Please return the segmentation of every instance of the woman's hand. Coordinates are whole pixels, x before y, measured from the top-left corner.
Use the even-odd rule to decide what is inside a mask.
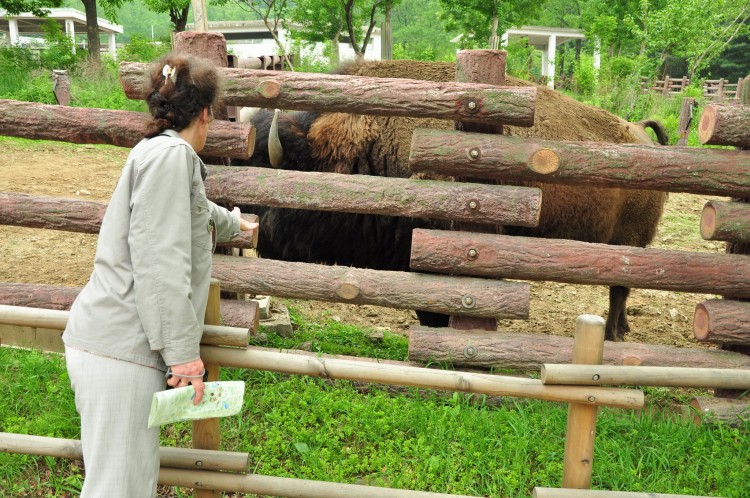
[[[167,384],[175,388],[185,387],[192,384],[195,390],[195,397],[193,401],[194,405],[198,405],[202,399],[204,392],[203,376],[205,372],[204,364],[200,358],[190,362],[171,366],[170,365],[171,377],[167,380]]]
[[[247,231],[259,228],[259,223],[255,222],[250,222],[242,218],[241,213],[239,207],[235,207],[231,212],[233,216],[239,220],[240,226],[241,231]]]

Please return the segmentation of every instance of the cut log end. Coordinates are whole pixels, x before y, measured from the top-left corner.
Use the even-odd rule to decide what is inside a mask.
[[[696,307],[694,315],[694,324],[693,322],[694,335],[697,340],[702,341],[706,340],[709,334],[710,326],[710,319],[708,311],[706,307],[703,303],[698,303]]]
[[[258,85],[257,89],[259,94],[264,97],[269,99],[278,97],[281,92],[281,83],[275,80],[264,80]]]
[[[256,128],[253,126],[251,126],[248,133],[247,154],[247,158],[249,158],[253,155],[256,139]]]
[[[712,240],[716,232],[717,224],[717,216],[716,209],[711,202],[708,202],[703,209],[700,222],[700,231],[701,237],[705,240]]]
[[[343,283],[336,288],[336,294],[343,299],[352,300],[359,296],[360,292],[358,286],[350,283]]]
[[[560,161],[559,155],[554,151],[550,149],[540,149],[533,153],[528,162],[529,168],[534,172],[545,175],[555,172],[559,169]]]
[[[717,122],[717,114],[714,108],[710,105],[704,109],[699,125],[698,129],[700,144],[705,144],[710,141],[715,131]]]

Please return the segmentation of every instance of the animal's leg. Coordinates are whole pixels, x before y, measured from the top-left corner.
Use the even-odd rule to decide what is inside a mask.
[[[626,304],[627,298],[630,292],[630,288],[619,286],[612,286],[610,290],[609,311],[605,327],[605,339],[611,341],[622,341],[626,332],[630,329],[627,322],[626,311]]]
[[[444,328],[449,326],[449,315],[442,314],[438,313],[419,310],[416,311],[417,316],[421,325],[429,327],[438,328]]]

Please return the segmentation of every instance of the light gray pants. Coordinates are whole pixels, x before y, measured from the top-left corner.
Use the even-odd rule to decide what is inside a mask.
[[[156,488],[159,466],[159,428],[149,429],[147,423],[153,394],[165,388],[164,374],[157,369],[105,357],[66,347],[66,360],[68,372],[75,395],[75,403],[81,419],[81,439],[84,459],[85,477],[81,498],[152,498],[156,496]]]

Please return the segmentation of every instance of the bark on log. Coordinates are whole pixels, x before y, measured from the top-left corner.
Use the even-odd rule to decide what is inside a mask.
[[[246,167],[212,167],[205,183],[207,196],[216,202],[225,204],[258,205],[327,211],[335,211],[437,219],[462,220],[523,226],[537,226],[541,207],[541,193],[539,189],[505,186],[391,178],[363,175],[347,175],[331,173],[304,172]]]
[[[722,422],[734,427],[740,426],[750,422],[750,399],[737,399],[713,397],[696,397],[691,400],[690,405],[694,410],[694,420],[696,424]]]
[[[281,72],[228,68],[221,68],[224,83],[222,102],[227,105],[327,112],[390,116],[407,116],[484,123],[502,123],[519,126],[532,126],[536,96],[536,87],[499,87],[488,85],[448,82],[433,82],[394,78],[379,78],[345,75]],[[121,63],[119,71],[121,84],[127,97],[133,99],[144,99],[142,81],[147,65],[140,63]]]
[[[480,234],[457,233],[446,231],[415,229],[412,238],[411,266],[413,270],[486,277],[541,281],[551,281],[575,284],[618,286],[685,292],[722,295],[743,298],[750,297],[750,259],[739,255],[698,253],[683,251],[608,245],[567,240]]]
[[[140,112],[59,106],[0,99],[0,135],[37,139],[61,141],[82,144],[106,144],[124,147],[133,147],[142,139],[146,122],[149,118],[148,114]],[[216,121],[210,126],[205,147],[201,154],[218,155],[246,159],[252,154],[255,143],[255,129],[248,123],[233,123],[225,121]]]
[[[507,179],[536,182],[652,190],[726,196],[750,196],[750,176],[747,171],[750,152],[709,149],[670,147],[658,147],[635,144],[613,144],[593,142],[569,142],[467,133],[445,130],[416,129],[413,136],[410,155],[411,171],[430,171],[447,175],[458,175],[499,180]]]
[[[695,98],[683,97],[681,104],[681,109],[679,119],[678,130],[679,138],[676,144],[678,146],[687,146],[688,139],[695,109]]]
[[[223,291],[323,301],[373,305],[404,309],[416,309],[447,314],[511,318],[527,318],[530,292],[529,284],[482,279],[451,277],[404,272],[368,270],[355,268],[298,263],[252,258],[237,258],[216,255],[213,260],[212,276],[220,280]]]
[[[529,370],[540,370],[543,363],[569,364],[572,360],[573,338],[567,337],[551,336],[539,333],[492,332],[486,331],[456,331],[449,329],[432,329],[424,327],[414,327],[410,330],[408,360],[422,362],[445,362],[460,367]],[[737,353],[713,349],[691,348],[623,342],[607,342],[604,351],[603,365],[630,365],[746,369],[750,368],[750,357]]]
[[[221,315],[222,323],[226,324],[230,323],[235,327],[241,327],[249,329],[252,334],[257,333],[260,319],[260,315],[258,303],[254,301],[249,301],[226,299],[221,299]]]
[[[98,234],[107,204],[99,201],[86,201],[75,199],[31,195],[5,192],[0,192],[0,225],[8,225],[57,230],[82,233]],[[221,247],[257,248],[258,229],[247,231],[243,231],[235,238],[228,242],[216,244]],[[243,213],[242,217],[247,220],[253,222],[259,221],[257,215]]]
[[[694,335],[697,340],[706,342],[722,344],[750,345],[750,302],[714,299],[697,304],[694,315]]]
[[[700,232],[703,239],[708,240],[730,241],[735,242],[750,242],[750,204],[741,202],[708,201],[704,207],[701,217],[700,226]]]
[[[750,106],[745,105],[708,104],[703,111],[699,125],[699,138],[701,143],[705,145],[727,145],[747,148],[750,147]]]

